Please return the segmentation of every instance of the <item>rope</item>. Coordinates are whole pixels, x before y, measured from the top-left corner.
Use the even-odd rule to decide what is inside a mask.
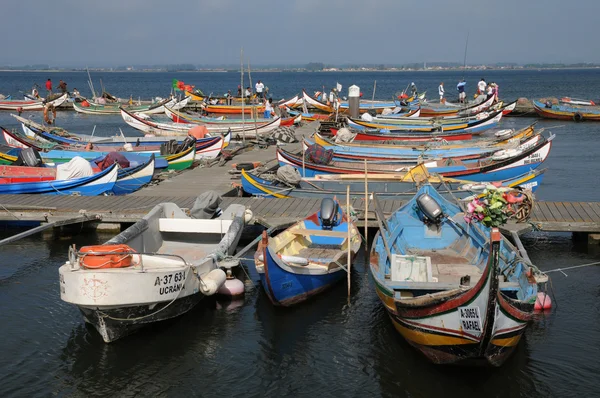
[[[8,209],[4,206],[5,205],[0,204],[1,207],[7,212],[12,215],[15,219],[20,220],[22,220],[14,214]]]
[[[580,268],[597,265],[600,265],[600,260],[599,262],[595,262],[591,263],[572,266],[564,268],[558,268],[551,270],[547,271],[543,271],[544,273],[559,272],[563,273],[565,276],[569,276],[567,274],[562,271],[567,270],[573,269]]]

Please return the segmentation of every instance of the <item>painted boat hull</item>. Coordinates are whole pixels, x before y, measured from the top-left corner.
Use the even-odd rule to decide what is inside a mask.
[[[365,186],[364,177],[357,175],[355,179],[346,178],[338,180],[320,180],[315,178],[300,182],[299,186],[293,187],[285,186],[265,179],[243,170],[241,180],[242,188],[245,193],[253,196],[269,198],[322,198],[335,196],[345,201],[346,186],[350,186],[351,198],[365,198]],[[368,196],[375,193],[381,198],[390,200],[411,197],[416,193],[415,183],[411,181],[402,181],[404,174],[390,176],[387,180],[369,180],[367,184]],[[521,187],[535,192],[543,180],[545,169],[521,175],[511,179],[502,181],[495,181],[506,187]],[[449,178],[446,184],[453,194],[459,197],[470,196],[473,192],[473,187],[464,185],[474,185],[465,180],[453,181]],[[435,186],[442,188],[442,183],[431,183]],[[479,192],[485,186],[479,186]]]
[[[424,163],[429,172],[438,174],[445,177],[461,179],[472,181],[497,181],[511,179],[535,169],[545,161],[550,153],[553,136],[531,148],[527,148],[518,155],[507,159],[491,162],[484,166],[468,167],[464,165],[458,166],[453,165],[445,166],[441,165],[436,161]],[[301,157],[277,148],[277,156],[280,166],[291,165],[297,169],[303,177],[312,177],[323,174],[364,174],[364,162],[335,162],[331,165],[319,165],[307,161],[303,162]],[[405,163],[389,164],[368,164],[369,173],[397,173],[400,167],[413,167],[417,162],[407,159]]]
[[[0,184],[0,194],[33,194],[56,195],[67,195],[76,194],[84,196],[96,196],[112,190],[116,182],[118,175],[118,166],[115,164],[103,171],[92,176],[73,179],[69,180],[30,182],[16,183]]]
[[[370,271],[375,283],[375,289],[394,326],[403,337],[435,364],[467,364],[501,366],[519,342],[532,316],[534,303],[537,296],[537,283],[545,283],[543,275],[529,266],[499,232],[479,225],[468,227],[460,219],[462,214],[459,206],[446,200],[430,186],[426,186],[417,194],[426,193],[441,205],[447,215],[438,226],[439,234],[428,235],[414,198],[394,213],[386,229],[376,234],[370,257]],[[429,259],[432,272],[417,275],[410,279],[402,279],[402,265],[396,265],[398,272],[395,277],[391,260],[383,243],[382,234],[385,234],[391,253]],[[461,266],[466,267],[454,275],[441,272]],[[512,266],[510,276],[501,271]],[[463,275],[473,276],[468,282],[463,282]],[[460,258],[468,262],[455,262]],[[448,216],[458,221],[450,222]],[[459,251],[455,243],[462,245]],[[528,271],[537,276],[528,276]]]
[[[23,111],[39,111],[43,110],[44,106],[43,102],[41,100],[37,101],[25,101],[5,100],[0,102],[0,110],[11,110],[15,111],[20,109]],[[50,102],[56,107],[62,105],[67,99],[67,93]]]

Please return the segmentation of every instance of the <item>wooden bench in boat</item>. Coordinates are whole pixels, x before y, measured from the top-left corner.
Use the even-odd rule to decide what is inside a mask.
[[[159,218],[159,231],[164,232],[200,233],[210,233],[215,234],[219,233],[226,234],[233,221],[225,219],[197,219],[175,218]]]

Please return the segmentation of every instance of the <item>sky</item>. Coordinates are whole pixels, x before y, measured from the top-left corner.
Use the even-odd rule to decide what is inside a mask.
[[[187,63],[199,65],[239,64],[242,47],[245,61],[257,66],[269,64],[300,65],[310,62],[321,62],[332,65],[347,64],[401,64],[417,62],[463,62],[467,33],[469,37],[467,64],[506,62],[527,63],[600,63],[600,41],[598,37],[597,19],[600,14],[600,0],[360,0],[82,0],[1,0],[2,26],[6,38],[0,41],[0,65],[48,64],[54,66],[116,66],[134,64],[172,64]]]

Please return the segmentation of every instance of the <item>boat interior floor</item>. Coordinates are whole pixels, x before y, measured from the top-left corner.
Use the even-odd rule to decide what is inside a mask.
[[[215,249],[215,245],[202,244],[195,242],[164,241],[158,252],[160,254],[168,254],[180,256],[188,262],[193,262],[204,258]]]
[[[330,267],[330,261],[340,254],[340,249],[326,248],[321,247],[317,246],[318,247],[307,247],[303,248],[298,252],[297,256],[308,259],[311,263],[315,262],[330,269],[333,268],[337,268],[335,264]],[[341,259],[337,261],[344,263],[346,261]],[[341,256],[345,259],[347,257]]]
[[[482,270],[478,267],[474,265],[465,257],[453,250],[447,249],[439,249],[434,252],[430,251],[410,250],[407,254],[430,257],[432,268],[432,276],[436,278],[441,283],[446,283],[459,284],[462,277],[469,275],[471,280],[471,285],[477,282],[482,276]]]

